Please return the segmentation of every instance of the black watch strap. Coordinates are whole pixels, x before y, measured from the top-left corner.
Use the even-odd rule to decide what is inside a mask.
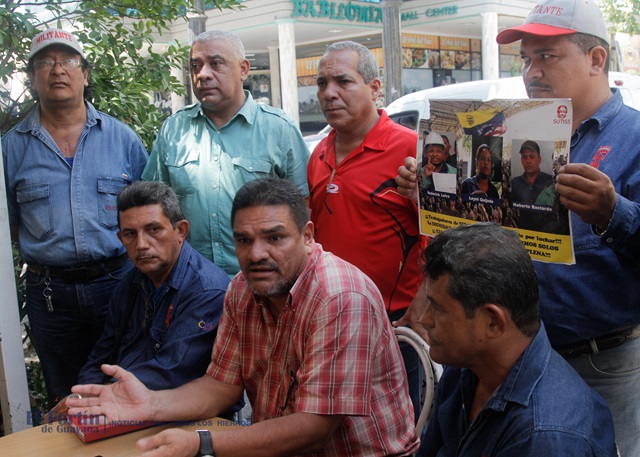
[[[195,430],[199,435],[200,440],[200,444],[199,451],[196,457],[215,457],[213,447],[213,443],[211,433],[207,430]]]

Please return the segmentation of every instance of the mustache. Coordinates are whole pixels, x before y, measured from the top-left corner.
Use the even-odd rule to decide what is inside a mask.
[[[251,269],[255,267],[261,268],[265,268],[265,267],[273,270],[277,272],[280,272],[279,266],[275,262],[267,260],[262,260],[258,262],[248,262],[247,266],[246,267],[247,269]]]
[[[531,89],[532,88],[546,89],[550,89],[550,87],[538,81],[531,81],[527,86],[527,90]]]

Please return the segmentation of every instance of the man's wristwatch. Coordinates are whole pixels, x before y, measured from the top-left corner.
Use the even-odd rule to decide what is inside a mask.
[[[213,443],[211,433],[207,430],[195,430],[199,435],[200,440],[200,444],[199,451],[196,457],[216,457],[213,449]]]

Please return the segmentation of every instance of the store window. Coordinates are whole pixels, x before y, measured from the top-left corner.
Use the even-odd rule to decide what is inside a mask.
[[[522,61],[520,55],[520,42],[518,41],[513,43],[499,46],[500,77],[505,77],[518,76],[521,74],[522,66]]]
[[[481,40],[474,39],[415,34],[402,34],[403,58],[403,90],[405,94],[432,87],[482,79]]]
[[[249,91],[256,102],[271,105],[272,103],[272,95],[271,76],[269,64],[269,57],[268,53],[247,53],[246,57],[250,64],[250,69],[248,77],[243,84],[243,88]]]

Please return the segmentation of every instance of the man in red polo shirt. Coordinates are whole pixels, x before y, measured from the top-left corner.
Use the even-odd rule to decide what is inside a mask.
[[[407,155],[416,156],[417,133],[395,123],[389,119],[385,111],[376,109],[375,103],[380,91],[379,69],[375,58],[368,48],[355,42],[343,41],[330,45],[320,61],[317,78],[319,103],[332,131],[315,149],[308,164],[309,202],[312,220],[315,226],[315,240],[327,250],[355,265],[373,280],[382,293],[389,317],[393,321],[403,316],[419,286],[420,275],[418,265],[420,246],[417,205],[398,193],[394,178]],[[409,347],[402,348],[414,410],[419,404],[419,360]]]

